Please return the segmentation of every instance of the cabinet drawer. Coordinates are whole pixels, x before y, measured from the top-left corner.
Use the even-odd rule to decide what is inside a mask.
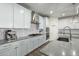
[[[0,53],[0,56],[10,56],[8,52],[4,53]]]
[[[0,54],[4,53],[9,51],[10,49],[9,48],[11,47],[6,47],[8,48],[2,48],[4,49],[0,50]]]
[[[0,50],[11,47],[11,45],[9,44],[5,44],[0,46]]]

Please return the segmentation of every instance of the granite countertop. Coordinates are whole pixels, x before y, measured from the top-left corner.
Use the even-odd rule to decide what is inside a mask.
[[[31,36],[26,36],[15,39],[17,40],[11,41],[9,42],[4,39],[2,40],[0,40],[0,45],[1,45],[14,42],[26,39],[38,37],[44,35],[42,34],[43,35]]]

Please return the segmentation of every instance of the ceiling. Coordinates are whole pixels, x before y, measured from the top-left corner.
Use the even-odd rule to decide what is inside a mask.
[[[58,17],[67,16],[77,14],[77,7],[79,4],[78,3],[74,4],[76,3],[71,4],[73,3],[24,3],[23,5],[28,8],[34,11],[43,15],[49,16]],[[51,15],[50,12],[52,9],[53,13]],[[63,14],[64,14],[64,15],[63,16]]]

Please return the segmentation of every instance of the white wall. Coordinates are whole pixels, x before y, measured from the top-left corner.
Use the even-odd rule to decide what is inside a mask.
[[[62,29],[66,26],[68,26],[72,29],[79,29],[79,22],[79,17],[74,18],[76,19],[71,18],[61,19],[58,21],[58,26],[59,24],[58,28],[61,29]],[[78,22],[74,22],[72,21],[76,21],[74,20],[78,21]]]
[[[48,40],[56,40],[58,37],[58,18],[51,17],[49,18],[49,22],[50,34],[50,39]]]
[[[46,27],[49,27],[49,18],[47,17],[45,17],[46,21]]]

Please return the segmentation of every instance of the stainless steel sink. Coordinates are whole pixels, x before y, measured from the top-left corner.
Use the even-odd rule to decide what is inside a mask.
[[[28,36],[38,36],[43,34],[31,34]]]
[[[60,41],[69,42],[69,38],[61,37],[60,37],[56,40]]]

